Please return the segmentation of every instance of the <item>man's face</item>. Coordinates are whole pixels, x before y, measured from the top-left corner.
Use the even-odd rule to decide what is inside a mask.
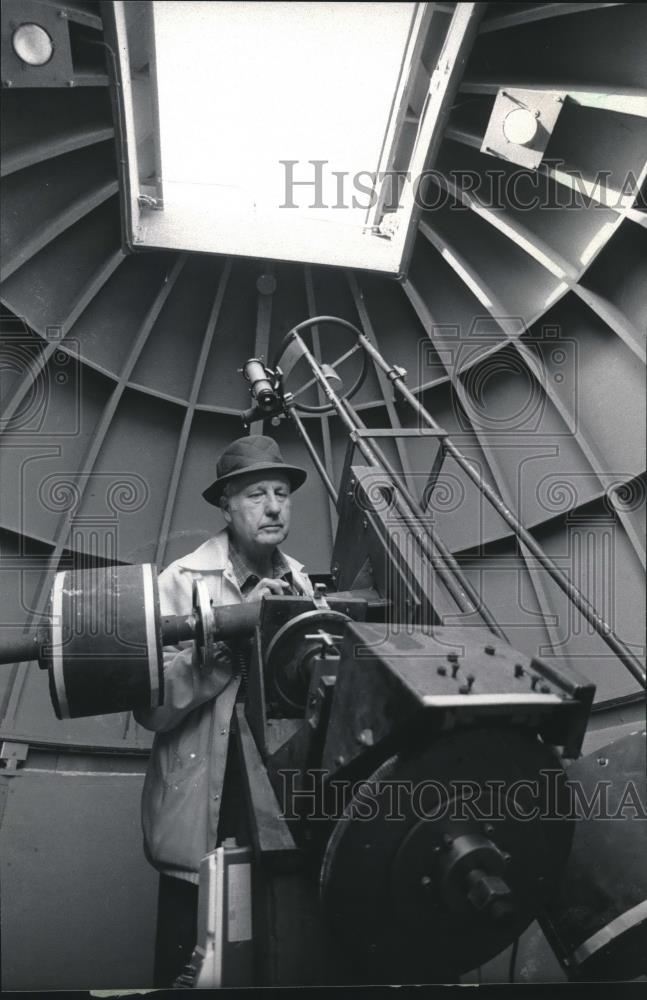
[[[268,476],[251,474],[242,478],[235,486],[235,493],[231,494],[224,504],[225,515],[235,540],[243,550],[250,552],[266,552],[281,544],[288,534],[290,523],[290,487],[288,478],[279,474]]]

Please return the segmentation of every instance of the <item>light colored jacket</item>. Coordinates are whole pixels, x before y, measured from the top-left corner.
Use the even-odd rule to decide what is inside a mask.
[[[226,646],[217,644],[213,663],[209,669],[200,669],[194,659],[192,642],[184,642],[164,650],[164,700],[161,708],[134,712],[137,723],[156,733],[144,785],[142,800],[142,822],[145,854],[150,863],[162,872],[197,883],[200,860],[215,847],[232,714],[240,681],[234,670],[233,659]],[[161,615],[187,614],[191,612],[193,580],[203,578],[215,605],[242,603],[242,595],[231,566],[227,531],[223,530],[192,552],[169,565],[158,577]],[[295,584],[306,594],[312,595],[312,585],[301,564],[286,555]]]

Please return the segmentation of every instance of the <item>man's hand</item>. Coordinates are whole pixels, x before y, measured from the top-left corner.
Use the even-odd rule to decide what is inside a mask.
[[[283,595],[289,587],[289,584],[284,580],[272,578],[262,578],[254,587],[243,599],[245,603],[259,601],[264,597],[270,595]]]
[[[212,682],[219,676],[222,681],[223,688],[227,684],[234,672],[234,656],[228,643],[221,641],[214,642],[212,656],[206,661],[202,660],[198,650],[198,644],[194,641],[192,645],[192,664],[194,668],[202,672],[212,674]]]

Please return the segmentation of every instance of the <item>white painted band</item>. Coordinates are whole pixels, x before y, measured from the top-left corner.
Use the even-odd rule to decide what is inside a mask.
[[[216,852],[215,906],[216,922],[214,946],[213,979],[211,984],[212,988],[220,988],[223,984],[223,949],[224,943],[223,938],[225,930],[224,895],[225,863],[225,848],[219,847]]]
[[[155,617],[155,597],[152,564],[142,564],[142,572],[147,649],[150,680],[150,707],[155,708],[159,706],[159,672],[158,649],[156,638]]]
[[[634,927],[647,920],[647,899],[643,901],[618,916],[592,935],[574,951],[572,957],[573,961],[579,965],[592,956],[602,948]]]
[[[509,693],[505,694],[476,694],[454,695],[428,695],[423,697],[424,706],[443,707],[476,707],[504,705],[517,705],[524,708],[548,704],[552,705],[561,703],[561,699],[557,695],[551,694],[538,694],[518,695]]]
[[[66,719],[70,718],[69,707],[66,694],[63,666],[63,630],[62,621],[63,593],[66,571],[61,571],[56,574],[52,592],[51,653],[51,657],[55,688],[61,717]]]

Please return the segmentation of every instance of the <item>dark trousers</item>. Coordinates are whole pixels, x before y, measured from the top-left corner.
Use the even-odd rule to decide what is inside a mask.
[[[154,986],[158,988],[170,987],[189,961],[196,942],[197,930],[197,914],[198,886],[184,880],[161,874],[159,885],[157,927],[155,953]]]
[[[160,874],[155,955],[154,986],[158,988],[169,987],[188,963],[196,943],[197,927],[198,885],[170,876]],[[246,831],[242,778],[236,745],[232,734],[229,744],[217,839],[219,844],[229,837],[237,838],[239,843],[250,843]]]

